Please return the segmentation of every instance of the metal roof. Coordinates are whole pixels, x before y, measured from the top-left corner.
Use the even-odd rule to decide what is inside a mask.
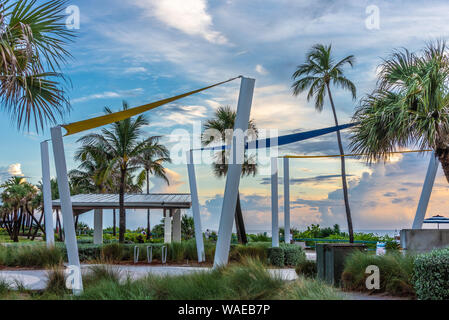
[[[191,198],[190,194],[162,193],[158,194],[152,193],[154,194],[125,194],[124,203],[126,209],[161,209],[166,208],[187,209],[191,207]],[[93,209],[119,209],[119,194],[79,194],[77,195],[71,196],[72,206],[75,213],[87,212]],[[52,201],[54,208],[60,208],[60,199]]]

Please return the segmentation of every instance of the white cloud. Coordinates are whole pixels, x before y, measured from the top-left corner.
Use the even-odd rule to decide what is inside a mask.
[[[146,73],[149,71],[144,67],[130,67],[126,69],[125,69],[124,73],[127,74],[133,74],[142,73]]]
[[[213,24],[211,15],[207,11],[207,0],[136,0],[135,4],[144,9],[148,15],[155,17],[170,27],[177,29],[191,36],[200,36],[212,43],[220,44],[224,44],[228,43],[227,38],[219,32],[213,29]]]
[[[102,93],[94,94],[78,98],[71,100],[71,103],[77,103],[100,99],[120,98],[136,96],[143,93],[144,90],[141,88],[138,88],[129,90],[111,91],[107,91]]]
[[[262,75],[267,75],[268,73],[268,72],[262,65],[258,64],[257,66],[256,64],[255,71],[258,73]]]
[[[152,186],[150,189],[150,192],[155,193],[174,193],[179,192],[178,188],[185,183],[182,180],[182,176],[178,173],[174,171],[167,168],[166,169],[166,175],[169,181],[169,185],[161,178],[154,176],[153,175],[150,179]]]
[[[15,163],[17,164],[11,164],[8,169],[8,173],[12,176],[24,176],[21,169],[21,164],[19,163]]]

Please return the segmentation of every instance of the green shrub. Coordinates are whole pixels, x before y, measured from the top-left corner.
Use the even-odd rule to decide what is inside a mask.
[[[63,252],[58,248],[47,248],[46,246],[36,245],[20,245],[4,246],[0,245],[0,265],[12,267],[42,267],[58,265],[60,264],[63,258]]]
[[[46,281],[46,285],[45,292],[53,294],[62,295],[69,292],[66,286],[66,279],[63,267],[59,266],[57,266],[48,271],[46,277],[47,277]]]
[[[373,265],[379,267],[380,277],[380,289],[376,290],[369,290],[380,293],[385,292],[393,295],[402,296],[414,296],[414,291],[412,281],[414,256],[410,255],[404,255],[398,252],[391,252],[380,256],[370,253],[356,251],[346,258],[344,270],[342,276],[342,284],[345,289],[359,291],[368,291],[366,287],[366,278],[370,275],[365,272],[367,267]]]
[[[284,253],[284,264],[287,266],[295,266],[299,264],[302,261],[306,260],[306,255],[304,251],[300,246],[292,244],[282,244],[280,249],[283,249]]]
[[[103,260],[112,261],[114,262],[123,260],[124,254],[124,246],[118,243],[110,243],[112,244],[107,244],[102,247],[101,250],[101,256]]]
[[[278,247],[272,247],[268,249],[268,255],[269,263],[274,266],[283,267],[285,262],[284,251],[282,248]]]
[[[252,258],[260,261],[266,264],[268,257],[268,250],[265,246],[247,245],[232,245],[231,248],[229,257],[230,261],[241,262],[248,258]]]
[[[295,270],[298,275],[301,276],[301,275],[307,278],[315,278],[317,274],[317,266],[315,261],[313,261],[305,259],[306,260],[302,260],[296,267]]]
[[[435,250],[429,253],[420,255],[417,256],[414,262],[414,274],[413,278],[414,282],[414,286],[418,299],[425,300],[445,300],[449,299],[449,248],[445,249]]]
[[[298,300],[341,300],[345,298],[340,291],[324,282],[319,280],[302,278],[290,283],[283,294],[283,299]]]

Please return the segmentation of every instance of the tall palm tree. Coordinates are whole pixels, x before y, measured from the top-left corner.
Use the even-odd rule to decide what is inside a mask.
[[[217,130],[220,134],[220,141],[217,141],[218,139],[217,135],[203,133],[202,140],[202,144],[205,146],[218,143],[223,144],[227,139],[226,135],[228,130],[234,129],[236,116],[236,111],[232,110],[228,105],[217,109],[213,118],[205,122],[204,129],[206,133],[209,130]],[[236,229],[239,243],[246,244],[247,240],[245,227],[241,207],[240,194],[238,194],[236,206],[235,217]],[[222,177],[226,176],[228,169],[229,150],[223,151],[216,155],[217,160],[213,164],[214,174],[218,177]],[[244,162],[242,166],[242,177],[251,175],[255,176],[257,172],[257,166],[253,158],[248,156],[248,155],[245,151]],[[258,133],[254,120],[250,120],[248,124],[250,139],[257,139]]]
[[[38,5],[35,0],[3,0],[0,5],[0,95],[1,107],[8,113],[20,129],[30,129],[30,125],[34,126],[38,132],[47,122],[53,123],[69,109],[69,103],[65,91],[65,78],[59,71],[61,65],[65,63],[70,54],[65,47],[73,40],[74,34],[64,23],[67,0],[48,0]]]
[[[436,41],[428,44],[421,52],[412,53],[405,49],[395,51],[380,65],[378,85],[374,91],[361,100],[353,119],[360,124],[353,128],[354,133],[351,144],[352,150],[365,154],[366,161],[388,160],[390,155],[396,148],[417,146],[421,149],[433,149],[441,164],[448,183],[449,181],[449,52],[446,43],[442,41]]]
[[[354,100],[356,99],[356,87],[351,81],[344,76],[343,67],[346,65],[353,66],[355,59],[353,55],[348,56],[337,62],[333,58],[331,49],[331,45],[326,46],[321,44],[315,44],[306,56],[306,62],[298,66],[292,77],[295,80],[292,86],[295,97],[308,89],[307,101],[310,101],[314,96],[315,100],[315,108],[318,112],[322,111],[326,94],[328,95],[334,117],[335,125],[339,126],[336,110],[331,91],[331,84],[335,87],[350,91]],[[340,132],[338,129],[337,134],[338,145],[341,157],[341,172],[344,200],[350,240],[352,244],[354,240],[352,220],[349,202],[344,153]]]
[[[101,134],[97,133],[88,134],[82,137],[78,141],[84,146],[91,146],[91,151],[108,160],[108,164],[109,168],[116,168],[119,179],[119,242],[123,242],[126,229],[126,214],[124,206],[124,196],[127,189],[129,173],[138,169],[138,158],[143,151],[147,148],[148,139],[140,140],[143,133],[143,128],[149,124],[148,120],[142,115],[124,120],[112,124],[107,128],[101,129]],[[112,114],[111,108],[105,108],[105,114]],[[128,104],[123,101],[123,110],[128,110]]]
[[[170,155],[168,149],[163,145],[159,143],[160,136],[155,136],[147,138],[147,147],[138,157],[138,164],[143,167],[143,169],[140,175],[141,179],[146,179],[146,191],[149,195],[149,180],[150,174],[162,178],[169,186],[169,181],[164,167],[164,163],[171,163],[171,158],[168,156]],[[149,238],[151,229],[150,222],[150,209],[147,209],[147,238]]]

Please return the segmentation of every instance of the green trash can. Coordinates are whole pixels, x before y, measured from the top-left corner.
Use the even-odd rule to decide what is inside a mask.
[[[366,251],[366,245],[362,244],[338,243],[317,243],[316,247],[317,263],[317,268],[318,278],[323,280],[332,285],[339,286],[341,285],[341,276],[343,272],[346,256],[355,250]]]

